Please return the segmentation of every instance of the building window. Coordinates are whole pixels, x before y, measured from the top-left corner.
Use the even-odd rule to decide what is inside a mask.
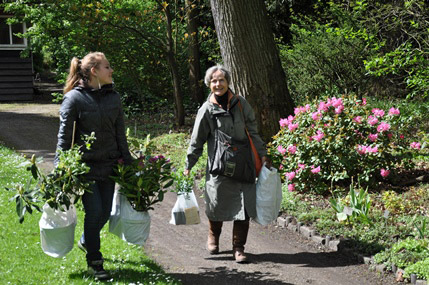
[[[26,28],[25,23],[21,23],[9,25],[6,21],[8,19],[5,17],[1,17],[0,20],[0,47],[25,47],[26,45],[26,39],[16,36],[16,34],[20,33],[24,33]]]

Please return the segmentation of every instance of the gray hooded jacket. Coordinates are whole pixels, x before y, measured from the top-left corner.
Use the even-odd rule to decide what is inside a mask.
[[[218,105],[212,93],[206,102],[200,107],[195,121],[190,143],[187,153],[186,165],[186,169],[190,169],[195,165],[202,153],[204,144],[207,142],[208,158],[210,160],[214,154],[215,124],[217,124],[218,129],[238,140],[243,140],[247,139],[247,135],[245,131],[246,126],[260,157],[266,156],[266,150],[265,145],[258,133],[254,111],[244,97],[240,96],[233,96],[231,92],[228,92],[229,99],[228,112]],[[249,216],[253,218],[256,216],[256,189],[255,184],[243,183],[224,176],[216,175],[211,175],[208,170],[208,165],[207,163],[206,174],[206,182],[204,195],[206,206],[206,214],[210,221],[220,221],[245,220],[245,210]],[[243,114],[237,104],[239,99],[243,109]]]

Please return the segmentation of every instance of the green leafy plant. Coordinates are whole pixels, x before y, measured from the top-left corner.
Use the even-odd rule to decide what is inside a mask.
[[[64,94],[59,92],[54,92],[51,94],[52,98],[52,102],[55,103],[61,103],[64,97]]]
[[[111,177],[120,187],[119,192],[126,196],[133,208],[138,211],[147,211],[153,209],[153,205],[164,200],[164,195],[167,191],[166,189],[173,184],[173,178],[171,174],[171,165],[170,160],[161,155],[153,156],[150,151],[152,150],[150,136],[148,135],[145,141],[141,141],[135,138],[129,140],[132,153],[134,157],[133,161],[129,164],[125,164],[124,161],[120,161],[114,170],[116,175]]]
[[[339,97],[332,97],[295,108],[295,115],[280,120],[280,130],[273,138],[270,148],[270,154],[274,163],[286,177],[288,186],[290,191],[312,191],[320,194],[324,193],[334,186],[349,185],[351,177],[360,177],[360,183],[370,186],[375,184],[379,179],[386,179],[396,166],[402,166],[408,168],[412,166],[412,153],[421,150],[421,145],[417,141],[410,144],[407,138],[402,134],[402,130],[407,127],[407,123],[400,120],[400,109],[393,107],[386,111],[381,109],[368,107],[365,99],[359,100],[352,96],[343,95]]]
[[[416,274],[418,279],[424,279],[429,280],[429,257],[425,259],[417,262],[416,263],[409,266],[405,269],[405,272],[404,277],[409,278],[411,274]]]
[[[183,173],[183,171],[176,171],[176,172],[171,175],[173,175],[175,187],[174,192],[177,192],[178,195],[181,194],[189,193],[193,191],[195,176],[193,172],[186,176]]]
[[[355,191],[352,183],[350,186],[350,190],[348,195],[349,199],[349,205],[345,204],[339,197],[336,201],[333,197],[329,200],[332,207],[337,213],[337,219],[340,221],[351,220],[355,220],[367,224],[372,224],[369,217],[369,213],[371,205],[371,200],[366,190],[361,187],[360,191]]]
[[[85,191],[90,191],[90,183],[83,176],[88,173],[90,169],[82,160],[82,155],[81,146],[75,145],[71,149],[63,151],[59,150],[59,163],[48,175],[44,174],[37,165],[41,160],[33,155],[30,161],[25,163],[28,171],[32,174],[35,183],[30,179],[25,185],[19,184],[15,184],[16,195],[10,199],[16,201],[16,208],[20,223],[24,221],[25,212],[32,214],[33,209],[40,211],[39,202],[47,203],[51,208],[64,211],[65,209],[69,209],[70,205],[76,203]],[[86,136],[84,140],[86,148],[90,149],[92,143],[95,139],[94,132],[90,136]],[[11,190],[9,187],[5,189]]]
[[[427,229],[426,225],[427,221],[426,217],[425,219],[424,217],[420,224],[416,221],[416,215],[413,220],[413,224],[416,229],[418,233],[419,234],[415,237],[422,239],[426,238],[428,229]]]
[[[409,237],[396,243],[390,248],[384,251],[379,253],[374,256],[374,260],[378,263],[394,264],[400,268],[405,268],[418,262],[429,258],[429,239],[416,239]]]
[[[400,214],[405,212],[407,208],[407,201],[402,198],[404,197],[402,197],[393,191],[385,191],[382,195],[382,199],[384,203],[385,208],[391,213],[394,214]]]

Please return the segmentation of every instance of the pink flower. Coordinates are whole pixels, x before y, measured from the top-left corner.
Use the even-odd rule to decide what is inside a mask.
[[[385,122],[381,122],[379,126],[377,127],[377,131],[380,132],[386,131],[390,129],[391,126],[387,123]]]
[[[411,144],[410,142],[410,147],[414,149],[420,149],[421,148],[421,144],[418,142],[412,142]]]
[[[287,150],[281,145],[280,144],[277,148],[277,150],[280,154],[284,155],[285,154]]]
[[[377,153],[378,151],[378,147],[377,146],[373,147],[368,146],[367,148],[367,152],[370,153]]]
[[[296,172],[294,171],[290,172],[286,172],[285,175],[289,181],[293,180],[295,178],[296,174]]]
[[[384,110],[378,109],[379,108],[376,108],[372,109],[372,113],[377,117],[381,117],[384,116],[385,113]]]
[[[400,115],[400,112],[398,108],[395,108],[393,107],[389,109],[389,115],[393,115],[392,116],[396,115]]]
[[[353,118],[353,121],[359,124],[362,122],[362,117],[360,116],[356,116],[357,117]]]
[[[318,130],[317,133],[318,134],[311,137],[311,138],[318,141],[319,143],[324,136],[324,133]]]
[[[362,101],[362,105],[366,105],[367,103],[367,102],[366,98],[363,98]]]
[[[336,108],[340,106],[343,105],[342,99],[340,98],[336,99],[338,98],[333,97],[334,98],[331,98],[332,105],[335,109]]]
[[[306,165],[304,164],[298,163],[298,170],[300,171],[304,169],[305,169]]]
[[[304,108],[304,111],[308,112],[309,111],[311,107],[310,104],[306,104]]]
[[[382,169],[381,168],[380,173],[382,177],[386,177],[390,174],[390,170]]]
[[[361,155],[366,153],[367,149],[367,147],[362,145],[358,145],[356,149],[359,154]]]
[[[375,117],[370,115],[368,118],[368,123],[373,126],[374,125],[378,123],[378,119]]]
[[[295,184],[291,183],[293,184],[289,184],[288,187],[288,191],[291,192],[295,191]]]
[[[291,132],[295,130],[297,127],[298,129],[298,123],[295,124],[291,123],[288,125],[288,128]]]
[[[311,168],[312,168],[311,172],[315,174],[315,173],[319,173],[321,171],[320,166],[319,166],[315,168],[314,169],[314,165],[312,165]]]
[[[292,154],[295,154],[297,149],[295,145],[290,145],[289,147],[288,145],[287,151]]]
[[[342,113],[343,109],[344,111],[344,106],[343,105],[339,105],[339,106],[335,108],[335,114],[339,114]]]
[[[369,134],[368,138],[373,142],[375,142],[377,140],[378,134]]]
[[[310,110],[310,106],[308,103],[307,105],[303,107],[301,106],[295,108],[294,110],[294,114],[297,115],[301,113],[304,113]]]
[[[311,114],[312,119],[316,121],[321,119],[322,115],[323,114],[319,111],[315,112]]]
[[[325,112],[327,111],[329,107],[326,103],[322,101],[323,102],[320,102],[318,107],[318,111]]]
[[[289,125],[294,120],[294,116],[290,115],[289,114],[288,118],[284,118],[280,119],[279,123],[281,127],[284,127]]]
[[[282,164],[279,165],[279,170],[283,170],[283,168],[284,168]]]
[[[282,120],[281,118],[279,122],[280,126],[280,127],[284,127],[288,125],[289,123],[288,119],[282,118]]]

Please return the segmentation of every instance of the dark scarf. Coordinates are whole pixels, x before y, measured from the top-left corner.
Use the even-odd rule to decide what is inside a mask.
[[[219,105],[221,105],[221,107],[225,110],[227,110],[228,104],[228,92],[227,92],[221,96],[215,95],[215,98]]]

